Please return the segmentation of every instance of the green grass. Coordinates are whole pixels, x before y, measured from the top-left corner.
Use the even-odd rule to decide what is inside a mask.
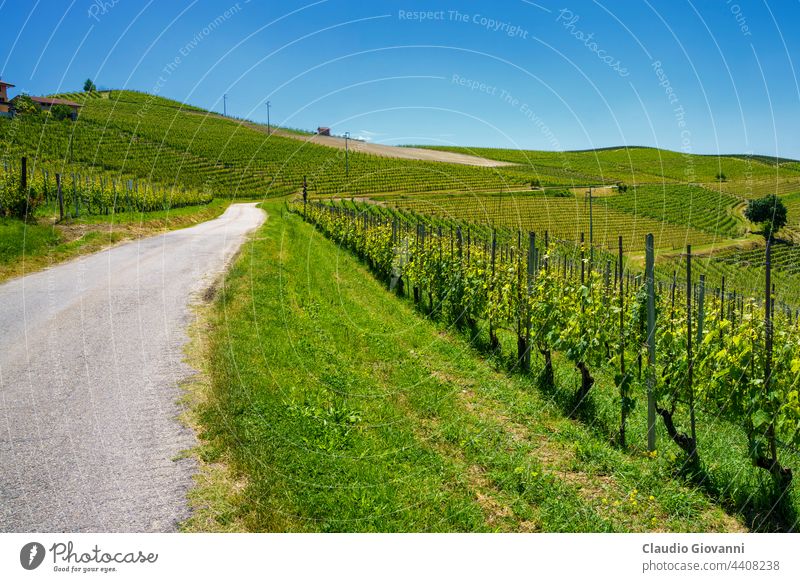
[[[505,373],[498,362],[484,359],[468,339],[418,315],[409,302],[388,292],[361,263],[274,202],[265,207],[271,216],[243,251],[222,286],[211,312],[208,357],[209,390],[198,412],[203,443],[197,453],[207,464],[226,459],[242,489],[232,500],[220,496],[211,479],[193,495],[217,521],[212,529],[229,530],[232,523],[251,531],[724,531],[743,527],[716,507],[703,491],[672,477],[669,460],[647,458],[638,447],[624,453],[609,445],[606,434],[565,418],[556,398],[538,390],[532,377]],[[558,382],[569,386],[577,380],[569,368],[559,367]],[[190,521],[184,529],[195,530],[199,525]]]
[[[749,459],[747,436],[739,426],[698,406],[697,417],[698,452],[702,466],[694,473],[685,463],[685,455],[669,438],[661,420],[657,419],[657,471],[649,475],[632,472],[619,463],[620,453],[614,449],[614,456],[578,435],[572,436],[581,461],[590,464],[598,464],[615,477],[640,491],[654,492],[658,499],[666,499],[672,510],[687,510],[686,499],[673,491],[664,491],[660,479],[678,480],[697,488],[730,514],[736,516],[752,531],[767,532],[796,531],[800,522],[800,488],[796,484],[785,493],[778,491],[769,475],[764,471],[753,466]],[[611,442],[616,439],[619,427],[619,404],[613,369],[601,368],[591,370],[596,382],[587,405],[579,416],[583,425],[599,442]],[[634,383],[633,395],[637,402],[634,410],[627,420],[627,432],[630,450],[636,454],[645,455],[647,427],[646,398],[643,376]],[[571,364],[558,354],[554,360],[562,378],[548,394],[562,411],[571,411],[579,381],[574,375],[565,376],[564,368]],[[800,466],[800,455],[795,451],[782,448],[780,453],[784,463],[794,467]],[[682,405],[674,417],[679,430],[688,431],[689,411]],[[516,348],[515,337],[507,333],[502,346],[503,354],[513,354]],[[636,376],[637,363],[629,361],[628,366]],[[513,365],[510,355],[501,363],[507,367]]]
[[[173,210],[143,213],[131,212],[107,216],[101,215],[84,216],[56,223],[57,210],[51,206],[39,207],[35,221],[24,222],[18,219],[0,218],[0,282],[10,278],[33,272],[88,253],[95,252],[122,241],[158,234],[164,231],[187,227],[212,219],[223,213],[232,201],[217,199],[206,205],[185,207]]]
[[[0,217],[0,264],[7,264],[17,260],[25,254],[37,255],[47,252],[59,244],[60,237],[57,231],[50,226],[31,224],[15,219]]]

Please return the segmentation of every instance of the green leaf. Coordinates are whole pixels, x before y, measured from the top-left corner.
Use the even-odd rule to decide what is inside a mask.
[[[758,429],[763,426],[770,422],[770,415],[763,410],[759,409],[751,415],[751,420],[755,429]]]

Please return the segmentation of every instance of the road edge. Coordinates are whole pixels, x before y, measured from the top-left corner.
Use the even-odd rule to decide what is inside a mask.
[[[177,530],[182,533],[231,533],[248,531],[244,517],[236,514],[237,508],[241,507],[240,496],[248,484],[243,475],[236,474],[228,461],[227,453],[204,435],[205,429],[201,418],[205,407],[209,405],[212,387],[209,371],[211,348],[210,337],[220,296],[219,289],[223,287],[233,265],[241,260],[245,246],[257,236],[271,216],[259,203],[258,206],[265,214],[264,222],[248,234],[237,251],[227,261],[222,272],[202,286],[194,294],[189,304],[190,321],[185,332],[189,339],[183,346],[184,362],[196,372],[191,377],[180,383],[181,395],[178,402],[181,412],[178,418],[179,422],[193,432],[197,444],[191,449],[183,451],[183,456],[191,458],[195,461],[197,469],[192,476],[193,483],[185,494],[189,517],[177,523]]]

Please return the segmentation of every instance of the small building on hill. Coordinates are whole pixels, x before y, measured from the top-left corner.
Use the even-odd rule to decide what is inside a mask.
[[[72,108],[72,117],[73,121],[76,120],[80,109],[82,105],[65,99],[45,97],[31,97],[31,100],[39,106],[44,111],[48,111],[53,107],[57,105],[63,105]]]
[[[15,85],[4,82],[0,80],[0,115],[7,116],[11,116],[11,104],[8,98],[7,91],[9,87],[13,87]]]
[[[317,134],[323,136],[330,136],[330,128],[328,127],[318,127],[317,130]]]

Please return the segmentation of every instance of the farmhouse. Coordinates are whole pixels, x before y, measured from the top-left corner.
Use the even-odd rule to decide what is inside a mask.
[[[317,134],[319,135],[326,136],[330,136],[330,128],[328,127],[318,127],[317,130]]]
[[[10,115],[10,111],[11,105],[8,99],[7,92],[8,87],[14,87],[14,85],[4,82],[0,80],[0,115],[5,116]]]
[[[64,105],[70,107],[72,110],[72,118],[74,122],[77,118],[80,109],[82,105],[65,99],[44,97],[31,97],[31,100],[39,106],[44,111],[49,111],[53,106],[60,105]]]

